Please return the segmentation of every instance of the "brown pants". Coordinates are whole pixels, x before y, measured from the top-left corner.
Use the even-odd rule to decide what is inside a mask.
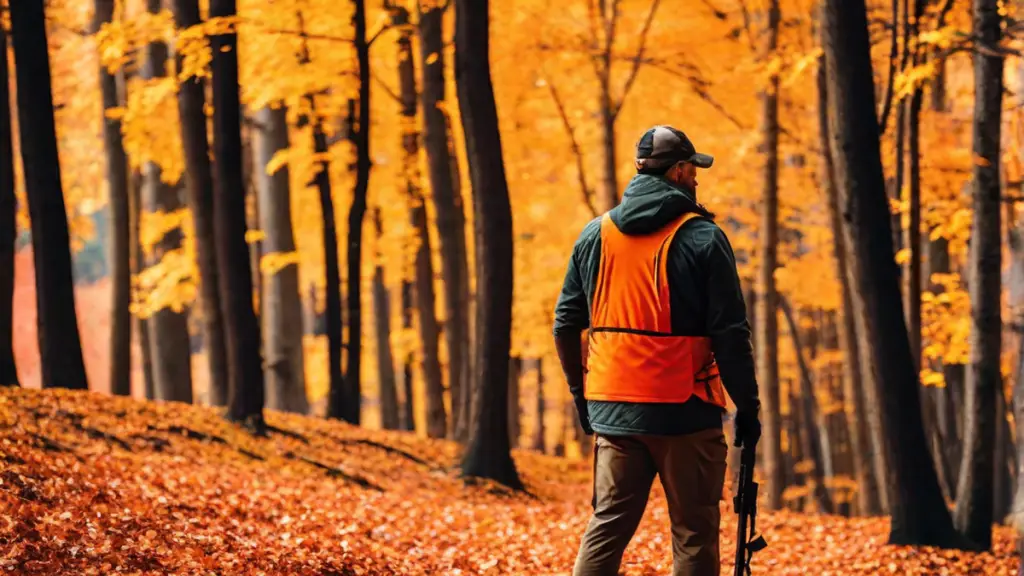
[[[720,569],[719,535],[720,523],[719,501],[723,498],[723,487],[726,470],[727,445],[721,428],[680,436],[597,436],[594,458],[594,512],[582,540],[572,576],[615,576],[618,572],[622,557],[643,516],[654,477],[659,476],[666,495],[671,523],[673,550],[673,576],[718,576]]]

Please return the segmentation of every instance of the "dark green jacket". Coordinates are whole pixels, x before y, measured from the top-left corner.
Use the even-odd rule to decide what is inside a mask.
[[[673,238],[667,263],[674,335],[710,336],[724,387],[739,410],[759,408],[749,324],[732,248],[725,234],[713,220],[713,216],[695,201],[691,192],[673,185],[662,177],[642,174],[634,177],[625,192],[621,203],[610,211],[610,217],[620,231],[628,235],[645,234],[658,229],[686,212],[697,212],[702,216],[686,223]],[[684,403],[656,404],[597,401],[586,401],[591,426],[596,433],[612,435],[645,434],[684,434],[722,426],[722,410],[695,397]],[[590,309],[600,261],[601,239],[601,217],[586,224],[575,245],[555,311],[554,332],[556,336],[577,334],[590,326]],[[579,407],[583,390],[571,390]]]

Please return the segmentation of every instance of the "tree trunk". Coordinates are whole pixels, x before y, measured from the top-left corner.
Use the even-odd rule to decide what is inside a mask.
[[[945,473],[949,480],[951,493],[956,494],[962,458],[962,413],[965,366],[961,364],[949,364],[939,361],[936,368],[942,371],[946,385],[933,391],[936,414],[936,424],[943,448],[943,464],[946,468]],[[929,274],[949,274],[951,270],[947,239],[939,238],[929,243]],[[944,285],[932,282],[930,289],[936,295],[944,291]]]
[[[17,232],[16,219],[17,203],[15,193],[14,161],[11,106],[9,84],[6,31],[0,25],[0,52],[4,55],[0,60],[0,386],[19,386],[13,348],[13,311],[15,244]]]
[[[761,419],[764,429],[760,444],[766,485],[764,506],[771,511],[781,506],[781,496],[785,486],[780,445],[781,431],[778,372],[778,354],[777,299],[774,276],[777,264],[778,226],[778,96],[779,78],[773,74],[766,89],[760,96],[762,104],[761,131],[761,151],[764,156],[764,166],[760,236],[761,257],[758,282],[760,286],[757,314],[756,350],[762,412]],[[779,0],[771,0],[767,14],[766,43],[762,57],[766,60],[774,57],[777,46],[780,17]]]
[[[606,62],[600,76],[600,108],[602,159],[602,179],[601,194],[598,209],[602,214],[615,207],[620,201],[617,182],[617,161],[615,128],[616,120],[613,108],[614,104],[611,92],[611,62]],[[618,2],[614,3],[616,10]]]
[[[327,339],[329,386],[327,414],[334,417],[344,412],[347,400],[344,379],[342,375],[342,317],[340,271],[336,225],[329,171],[329,162],[325,159],[315,177],[323,222],[323,243],[325,279],[325,303],[324,320]],[[326,137],[322,129],[321,120],[315,116],[315,112],[311,112],[313,120],[314,153],[321,158],[327,151]],[[312,109],[313,96],[308,97]]]
[[[304,414],[308,413],[309,407],[305,383],[303,340],[302,305],[299,290],[299,274],[292,222],[289,170],[284,165],[271,175],[267,174],[265,168],[276,153],[289,148],[287,116],[287,109],[283,107],[264,108],[256,112],[256,129],[253,148],[258,197],[260,227],[265,233],[263,244],[263,258],[287,258],[288,263],[279,269],[269,272],[264,281],[261,297],[264,338],[263,346],[266,357],[266,371],[267,407]]]
[[[511,448],[518,448],[521,435],[520,383],[522,368],[522,358],[518,356],[510,358],[509,372],[508,401],[509,423],[508,430]]]
[[[154,399],[191,403],[193,399],[190,359],[191,355],[187,313],[166,307],[154,312],[148,320],[149,339],[153,354]],[[165,184],[162,179],[160,166],[148,161],[143,168],[142,207],[149,213],[171,213],[181,208],[178,190]],[[146,58],[141,71],[142,78],[148,80],[165,76],[165,68],[168,57],[166,44],[162,42],[153,42],[146,47]],[[183,234],[179,228],[164,235],[156,245],[152,261],[143,265],[158,264],[166,253],[182,248]],[[147,10],[151,13],[158,13],[162,9],[160,0],[147,0]]]
[[[920,190],[921,186],[920,165],[920,119],[923,101],[923,87],[917,86],[906,105],[907,172],[908,208],[909,215],[907,227],[904,231],[904,244],[910,254],[904,272],[904,305],[915,369],[920,373],[922,366],[921,303],[922,281],[922,253]],[[923,387],[921,391],[923,418],[931,454],[935,463],[940,486],[945,497],[952,497],[942,440],[937,424],[938,417],[935,389]],[[914,16],[909,26],[910,34],[916,44],[919,27],[924,14],[925,0],[914,0]],[[915,46],[913,52],[913,65],[923,64],[925,55],[923,50]]]
[[[248,246],[246,242],[245,195],[243,183],[237,48],[237,35],[233,32],[211,36],[214,148],[216,173],[214,203],[214,233],[220,282],[220,291],[228,365],[229,385],[228,418],[260,430],[263,424],[264,390],[260,330],[252,302],[253,289]],[[231,18],[236,15],[235,0],[210,0],[210,16]]]
[[[1013,446],[1007,416],[1008,408],[1006,404],[1006,400],[1001,384],[996,396],[996,407],[995,422],[996,426],[994,448],[993,513],[993,522],[1001,525],[1011,512],[1012,496]]]
[[[376,265],[374,271],[372,289],[373,307],[375,323],[381,419],[381,425],[383,429],[396,430],[400,428],[400,420],[395,369],[391,343],[390,321],[391,317],[389,295],[384,280],[384,271],[382,265],[382,257],[378,252]],[[380,208],[374,210],[374,227],[379,242],[383,235]]]
[[[140,236],[141,196],[143,177],[139,171],[133,170],[131,176],[129,190],[130,222],[129,226],[131,238],[130,243],[131,251],[130,255],[131,269],[133,275],[138,276],[144,268]],[[153,368],[153,363],[151,341],[149,335],[149,320],[135,315],[135,333],[137,334],[140,351],[143,377],[143,397],[149,400],[154,400],[156,395]],[[137,298],[133,293],[132,300],[137,302]]]
[[[402,384],[404,396],[403,414],[403,429],[409,431],[415,431],[415,402],[413,366],[412,354],[407,350],[403,359]],[[413,299],[413,285],[411,281],[403,280],[401,290],[402,324],[403,331],[406,332],[412,329]]]
[[[227,403],[229,379],[224,321],[220,305],[220,282],[214,236],[214,187],[207,132],[204,85],[201,78],[193,76],[179,83],[178,104],[182,133],[182,142],[185,160],[185,182],[189,207],[192,214],[197,264],[200,276],[200,295],[206,353],[209,365],[209,404],[221,407]],[[171,0],[177,29],[184,29],[201,23],[198,0]],[[179,53],[177,57],[177,69],[182,69],[183,55]]]
[[[810,364],[814,364],[816,369],[808,368],[808,374],[813,375],[812,382],[817,382],[819,387],[825,389],[831,397],[836,395],[832,373],[831,366],[827,365],[821,366],[820,351],[828,347],[835,349],[833,326],[827,322],[824,310],[818,308],[813,310],[812,315],[814,326],[812,343],[808,346]],[[833,447],[837,440],[831,418],[822,411],[818,396],[814,394],[814,416],[818,426],[816,449],[820,451],[822,467],[822,473],[825,479],[835,477],[834,452]]]
[[[434,274],[425,201],[420,184],[419,169],[419,143],[420,135],[416,127],[417,97],[415,67],[412,51],[411,30],[406,29],[398,38],[398,68],[401,115],[404,119],[401,137],[403,156],[401,169],[410,208],[411,224],[417,235],[418,242],[415,260],[415,282],[416,304],[421,342],[421,362],[426,390],[426,425],[428,438],[444,438],[448,432],[443,379],[439,357],[440,328],[436,316],[436,301],[434,287]]]
[[[347,261],[347,307],[348,337],[346,370],[343,384],[346,391],[343,410],[329,414],[355,425],[360,424],[361,408],[361,309],[362,253],[361,248],[364,219],[371,164],[370,151],[370,86],[369,47],[366,36],[365,0],[353,0],[354,40],[358,64],[359,93],[358,104],[358,116],[350,124],[352,140],[356,150],[356,180],[348,218]]]
[[[263,275],[260,271],[260,265],[263,256],[266,231],[261,225],[261,204],[254,174],[254,150],[252,140],[252,130],[246,126],[247,122],[250,126],[254,119],[250,117],[242,121],[241,147],[242,161],[242,178],[244,193],[246,230],[258,230],[263,232],[264,238],[246,239],[249,250],[249,267],[253,292],[252,299],[257,322],[263,332],[262,310],[264,303]]]
[[[822,448],[821,435],[827,433],[824,420],[818,407],[811,375],[801,342],[798,326],[793,311],[786,300],[780,294],[778,298],[779,307],[783,312],[786,319],[797,358],[800,372],[800,393],[802,421],[801,448],[804,459],[809,459],[814,463],[809,475],[814,484],[813,495],[819,511],[828,514],[833,512],[832,502],[825,483],[825,454]]]
[[[1012,260],[1011,269],[1015,273],[1011,275],[1017,282],[1011,283],[1011,309],[1016,312],[1011,319],[1016,326],[1015,330],[1017,341],[1017,354],[1012,397],[1012,409],[1015,425],[1016,475],[1011,516],[1010,521],[1017,531],[1018,553],[1024,552],[1024,331],[1021,327],[1024,317],[1021,313],[1021,293],[1013,289],[1021,277],[1021,270],[1024,270],[1024,231],[1019,224],[1010,233],[1009,243]],[[1024,574],[1024,556],[1022,556],[1019,574]]]
[[[881,160],[865,2],[861,0],[826,0],[823,6],[823,41],[828,85],[830,138],[845,239],[856,289],[865,304],[862,322],[878,388],[887,392],[880,397],[888,438],[891,529],[889,543],[909,545],[960,546],[967,545],[954,528],[940,489],[928,450],[921,419],[919,385],[903,316]]]
[[[907,124],[908,188],[909,220],[904,243],[909,252],[909,258],[906,266],[904,295],[911,349],[917,371],[921,371],[921,303],[922,281],[920,183],[920,133],[919,126],[923,95],[923,88],[918,88],[913,92],[908,105]],[[924,0],[917,0],[917,4],[923,4]]]
[[[42,386],[86,390],[88,386],[76,314],[68,222],[63,193],[56,136],[48,49],[43,0],[20,0],[9,4],[12,43],[14,50],[21,153],[31,227],[37,303],[37,324]]]
[[[884,437],[881,432],[881,417],[877,403],[872,401],[877,396],[875,379],[870,362],[869,349],[863,335],[863,300],[854,290],[853,262],[848,244],[843,232],[843,221],[839,206],[839,194],[833,161],[832,138],[828,117],[828,85],[825,59],[823,55],[819,60],[818,78],[820,143],[823,151],[823,179],[828,195],[830,217],[833,237],[833,250],[840,286],[843,308],[839,336],[841,346],[845,354],[844,373],[844,405],[853,455],[854,473],[857,484],[858,506],[861,514],[872,515],[885,512],[888,508],[884,459]]]
[[[959,408],[963,404],[954,398],[962,399],[964,373],[964,365],[948,365],[940,360],[935,362],[934,369],[943,373],[945,385],[932,391],[936,415],[936,426],[942,448],[942,462],[952,496],[956,494],[962,448],[962,439]],[[940,237],[929,241],[927,258],[929,279],[935,274],[949,274],[951,270],[947,238]],[[930,106],[933,112],[947,112],[945,81],[945,58],[939,58],[936,63],[938,70],[932,81]],[[936,295],[944,290],[943,284],[929,281],[930,291]]]
[[[455,75],[472,184],[477,253],[477,353],[472,431],[462,462],[464,476],[489,478],[513,488],[523,487],[511,455],[508,436],[507,386],[511,330],[513,271],[512,218],[489,64],[489,0],[456,0]]]
[[[545,399],[544,388],[545,382],[543,370],[543,358],[539,356],[536,360],[536,369],[537,373],[536,378],[535,405],[535,421],[532,439],[532,448],[536,451],[542,453],[546,451],[545,406]]]
[[[470,391],[468,380],[471,356],[469,332],[469,277],[463,200],[458,185],[460,177],[456,156],[450,153],[449,132],[449,120],[443,108],[445,104],[445,57],[443,47],[442,24],[444,12],[441,6],[425,8],[424,3],[416,3],[420,9],[419,22],[421,73],[422,79],[421,100],[423,123],[423,145],[425,150],[438,232],[446,313],[445,334],[448,353],[448,382],[451,398],[451,436],[464,443],[468,435],[467,419],[462,418],[463,407],[469,405]]]
[[[996,396],[1001,393],[1000,357],[1001,347],[1001,270],[1000,153],[1003,59],[999,56],[975,52],[974,57],[975,93],[973,155],[980,160],[973,164],[973,220],[970,255],[970,291],[972,323],[970,337],[970,359],[964,411],[964,458],[960,469],[955,514],[957,528],[983,549],[990,550],[992,537],[994,451],[996,431]],[[1001,19],[997,0],[975,0],[973,10],[974,34],[985,48],[996,51],[1001,41]]]
[[[112,286],[110,348],[110,390],[112,394],[131,395],[131,315],[129,310],[131,273],[129,268],[128,177],[127,159],[121,138],[121,119],[106,118],[106,110],[119,107],[118,77],[110,73],[101,64],[99,72],[99,82],[101,91],[110,215],[110,237],[109,242]],[[115,0],[96,0],[93,30],[95,34],[103,24],[112,22]]]

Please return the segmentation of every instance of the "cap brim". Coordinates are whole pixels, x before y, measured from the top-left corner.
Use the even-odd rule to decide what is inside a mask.
[[[714,161],[714,157],[707,154],[695,153],[689,161],[698,167],[706,169],[711,167]]]

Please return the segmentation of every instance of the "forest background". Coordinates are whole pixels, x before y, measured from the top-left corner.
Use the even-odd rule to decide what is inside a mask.
[[[568,0],[555,11],[548,2],[505,0],[490,5],[490,76],[501,138],[473,152],[459,94],[454,9],[438,2],[48,0],[44,10],[46,53],[14,53],[31,44],[29,24],[19,39],[18,5],[5,8],[11,147],[4,150],[15,200],[11,326],[15,377],[24,387],[66,387],[227,406],[240,420],[261,412],[265,394],[245,396],[255,369],[266,383],[265,406],[465,442],[486,432],[472,426],[481,413],[509,436],[498,443],[586,459],[591,440],[580,432],[552,344],[552,313],[573,243],[585,223],[613,206],[633,173],[633,147],[642,131],[655,124],[674,124],[717,159],[700,177],[699,199],[728,233],[739,260],[765,401],[764,497],[769,510],[788,505],[850,514],[896,513],[885,486],[906,445],[891,439],[922,433],[944,501],[976,535],[1011,514],[1017,466],[1018,319],[1023,277],[1018,204],[1022,182],[1019,25],[1014,4],[963,0],[866,2],[885,192],[892,224],[892,250],[867,253],[872,221],[844,235],[841,213],[849,173],[831,167],[826,61],[818,1],[806,0]],[[898,272],[922,421],[895,428],[884,385],[893,380],[872,338],[882,309],[865,290],[870,267]],[[32,250],[33,190],[62,193],[67,243],[56,232]],[[20,124],[46,115],[41,70],[48,70],[56,136],[55,158]],[[84,370],[74,360],[47,362],[37,325],[53,342],[78,333]],[[52,270],[37,279],[38,264],[59,265],[61,246],[69,249],[75,301]],[[502,194],[475,188],[503,170],[508,216],[499,215]],[[996,78],[998,99],[981,102],[976,94]],[[38,168],[28,175],[19,157],[60,171]],[[51,195],[46,220],[62,220]],[[250,322],[243,309],[250,292],[256,313]]]

